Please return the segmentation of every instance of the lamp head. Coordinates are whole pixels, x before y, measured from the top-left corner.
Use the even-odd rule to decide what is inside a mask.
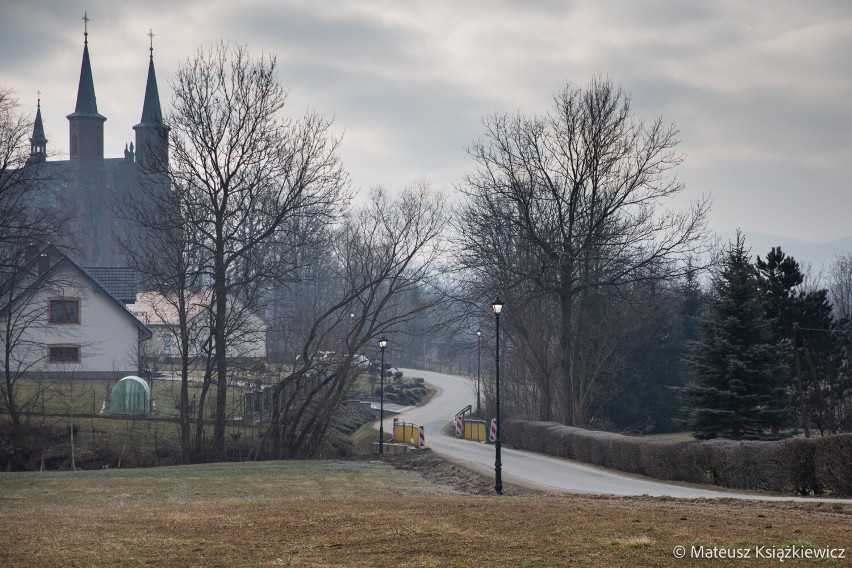
[[[379,345],[381,349],[384,349],[387,345],[388,342],[387,341],[383,336],[380,340],[379,338]]]
[[[494,312],[496,315],[500,315],[501,312],[504,305],[502,301],[501,301],[498,296],[497,299],[492,303],[492,307]]]
[[[481,330],[479,329],[477,329],[476,334],[477,336],[481,336]]]

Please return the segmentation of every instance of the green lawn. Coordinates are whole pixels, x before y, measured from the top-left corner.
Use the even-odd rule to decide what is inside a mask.
[[[18,400],[35,400],[34,409],[38,413],[57,414],[95,414],[100,413],[105,400],[116,381],[98,379],[73,378],[45,380],[23,379],[18,380],[15,387]],[[180,382],[155,379],[152,388],[152,392],[156,406],[161,416],[167,417],[176,416],[180,395]],[[243,387],[231,386],[228,390],[228,405],[235,412],[242,413]],[[189,399],[199,401],[202,390],[198,382],[189,382]],[[210,408],[211,416],[215,397],[215,383],[208,391],[206,406]]]

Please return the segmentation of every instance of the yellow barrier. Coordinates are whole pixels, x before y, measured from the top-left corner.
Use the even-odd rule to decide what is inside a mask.
[[[487,430],[485,421],[475,420],[464,420],[463,439],[483,442],[487,441]]]
[[[393,438],[394,442],[398,442],[410,444],[416,447],[421,447],[420,426],[412,423],[399,422],[395,422],[393,428]]]

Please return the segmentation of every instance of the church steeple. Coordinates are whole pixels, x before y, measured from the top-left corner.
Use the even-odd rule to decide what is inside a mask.
[[[98,113],[93,79],[88,47],[88,33],[87,28],[88,18],[85,14],[83,18],[85,25],[83,57],[82,61],[75,112],[67,116],[70,123],[70,156],[71,160],[87,161],[103,159],[103,124],[106,118]]]
[[[153,57],[153,47],[152,43],[153,33],[149,30],[149,35],[151,38],[151,44],[149,50],[149,62],[146,86],[141,122],[136,126],[151,125],[163,125],[162,115],[154,66]]]
[[[34,124],[33,134],[30,139],[31,145],[31,153],[27,163],[45,162],[46,158],[46,148],[47,140],[45,136],[40,106],[40,95],[37,106],[37,112]]]
[[[136,159],[138,164],[149,173],[157,172],[164,173],[168,158],[168,133],[170,129],[164,124],[161,109],[153,58],[153,40],[154,34],[149,30],[149,37],[151,41],[149,48],[149,61],[147,79],[142,112],[141,121],[133,127],[136,132]]]

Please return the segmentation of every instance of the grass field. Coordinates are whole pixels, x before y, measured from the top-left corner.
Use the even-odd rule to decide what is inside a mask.
[[[150,469],[9,474],[0,474],[0,517],[6,542],[0,550],[1,566],[673,566],[695,565],[695,561],[673,557],[675,546],[707,546],[766,551],[792,546],[818,549],[852,547],[852,506],[637,498],[615,498],[535,494],[509,485],[503,498],[490,495],[491,482],[424,453],[412,458],[388,458],[384,461],[306,461],[220,464]],[[779,566],[778,558],[743,560],[713,560],[703,564],[722,566]],[[850,560],[786,562],[793,565],[844,566]]]

